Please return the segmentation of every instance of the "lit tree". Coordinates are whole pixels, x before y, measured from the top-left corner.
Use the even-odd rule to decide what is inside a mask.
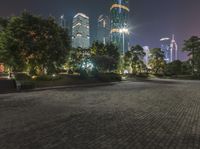
[[[139,72],[141,73],[142,69],[144,68],[144,64],[143,61],[142,61],[145,55],[144,49],[139,45],[135,45],[137,46],[133,46],[130,51],[128,51],[126,52],[124,57],[125,65],[126,68],[131,67],[132,71],[132,73],[136,73],[135,74]]]
[[[151,49],[150,52],[150,58],[149,65],[151,68],[152,72],[156,74],[161,73],[163,73],[165,66],[166,62],[164,60],[164,52],[159,48],[153,48],[155,49]]]
[[[60,66],[66,62],[66,58],[69,52],[70,46],[70,40],[67,31],[58,26],[52,18],[44,19],[38,16],[32,15],[24,11],[20,16],[16,16],[12,17],[8,20],[8,23],[5,28],[1,34],[0,39],[0,50],[3,54],[4,62],[15,70],[26,70],[31,73],[36,74],[52,73],[56,71]]]
[[[91,57],[95,67],[98,71],[103,72],[108,72],[112,71],[117,70],[119,65],[120,55],[117,47],[114,45],[110,43],[109,43],[105,45],[101,43],[96,42],[92,45],[91,49],[92,53],[92,57]]]

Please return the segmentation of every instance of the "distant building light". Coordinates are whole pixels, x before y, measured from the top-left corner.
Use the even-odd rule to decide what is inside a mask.
[[[77,37],[82,37],[82,34],[77,34]]]
[[[83,25],[80,23],[75,24],[72,28],[74,28],[78,26],[79,26]]]
[[[171,39],[167,37],[165,38],[161,38],[160,41],[167,41]]]
[[[120,4],[113,4],[110,9],[111,10],[114,8],[118,8],[123,9],[129,12],[130,10],[128,7]]]
[[[128,35],[129,31],[127,28],[123,28],[121,29],[113,29],[112,28],[111,33],[117,32],[118,33],[127,33]]]
[[[75,18],[79,16],[81,16],[87,19],[89,19],[89,17],[82,13],[78,13],[73,17]]]
[[[59,18],[64,19],[64,15],[60,15],[62,16]]]

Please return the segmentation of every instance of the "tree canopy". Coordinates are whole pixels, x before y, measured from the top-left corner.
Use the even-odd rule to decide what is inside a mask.
[[[91,55],[92,62],[93,62],[96,69],[101,72],[107,71],[111,71],[119,69],[118,68],[120,58],[120,54],[117,47],[114,45],[110,43],[108,43],[105,45],[101,43],[95,42],[90,49],[91,49],[92,54]]]
[[[165,66],[166,62],[164,60],[164,52],[159,48],[155,48],[150,50],[150,55],[149,66],[151,67],[151,71],[156,74],[163,73]]]
[[[193,75],[198,75],[196,76],[200,77],[200,38],[196,36],[193,36],[187,40],[184,41],[184,45],[183,49],[184,51],[188,51],[189,53],[189,55],[192,67],[192,71]]]
[[[51,73],[56,71],[56,69],[66,62],[66,58],[69,52],[70,48],[70,39],[67,31],[58,26],[52,18],[44,19],[42,17],[36,16],[26,12],[24,12],[19,16],[13,16],[6,21],[9,22],[5,25],[3,30],[0,35],[0,50],[1,60],[15,71],[20,71],[25,70],[31,73],[45,73],[43,72]]]
[[[124,64],[126,69],[128,69],[130,66],[132,70],[132,74],[133,73],[141,72],[144,67],[143,59],[145,55],[144,49],[139,45],[137,45],[132,47],[131,46],[131,50],[126,52],[124,58]]]

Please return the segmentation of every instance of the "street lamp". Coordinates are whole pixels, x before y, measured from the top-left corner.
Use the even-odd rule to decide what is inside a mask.
[[[119,32],[123,35],[123,55],[125,55],[125,34],[129,34],[129,32],[128,28],[122,28],[118,30],[120,31]]]

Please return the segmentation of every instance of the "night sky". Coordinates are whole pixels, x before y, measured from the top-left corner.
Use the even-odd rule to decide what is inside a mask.
[[[173,34],[175,34],[176,39],[181,51],[183,41],[193,35],[200,35],[200,0],[130,0],[130,10],[131,42],[132,45],[136,44],[147,45],[151,47],[151,48],[160,46],[159,39],[162,37],[169,37]],[[97,19],[100,14],[109,14],[110,0],[0,0],[0,16],[5,16],[17,15],[25,9],[32,12],[36,14],[40,14],[44,16],[52,15],[57,17],[63,14],[65,15],[67,20],[71,21],[72,17],[78,12],[82,12],[86,14],[90,17],[92,31],[90,32],[93,39],[95,36],[96,23]]]

